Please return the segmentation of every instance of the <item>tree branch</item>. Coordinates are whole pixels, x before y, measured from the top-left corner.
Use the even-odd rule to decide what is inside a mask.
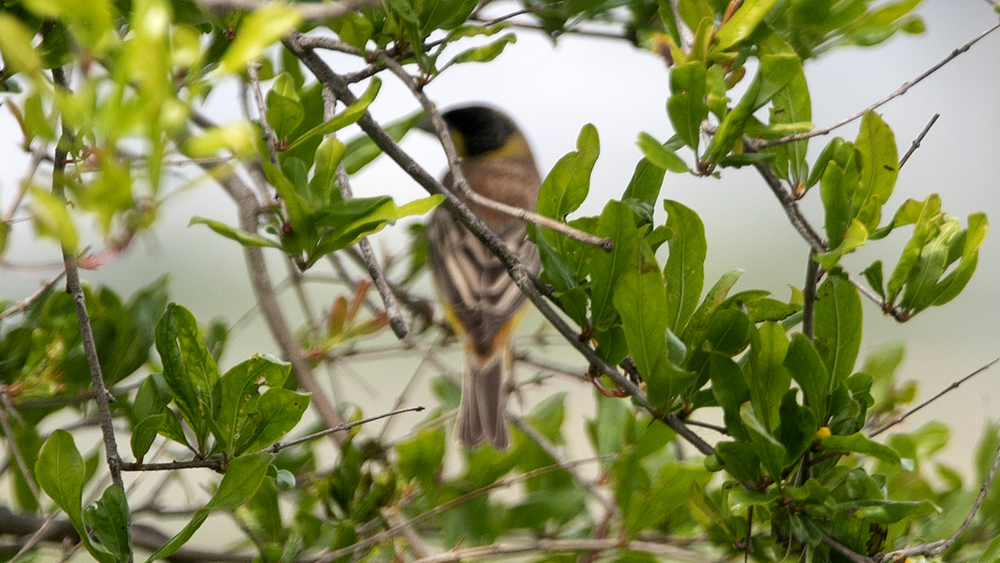
[[[922,141],[939,118],[941,114],[934,114],[934,115],[921,132],[914,140],[909,148],[902,158],[900,159],[897,170],[900,170],[905,164],[916,149],[920,147]]]
[[[91,379],[94,397],[98,410],[107,463],[114,484],[124,489],[120,468],[121,460],[118,452],[112,417],[110,411],[110,402],[113,398],[105,385],[84,295],[75,256],[71,255],[72,249],[62,248],[67,292],[71,295],[74,305],[83,348]],[[65,167],[68,155],[67,147],[72,146],[74,132],[63,122],[61,135],[54,153],[52,185],[52,192],[56,197],[65,202]],[[62,67],[54,67],[51,72],[57,88],[70,90]]]
[[[821,532],[821,541],[828,546],[834,551],[845,557],[853,563],[875,563],[875,560],[871,558],[855,552],[842,544],[824,532]]]
[[[604,539],[540,539],[519,544],[503,543],[454,550],[416,560],[414,563],[447,563],[509,557],[516,554],[545,553],[606,552],[620,553],[624,551],[642,552],[663,557],[668,560],[689,563],[710,563],[718,560],[717,558],[663,543],[638,540],[625,540],[617,538]]]
[[[46,282],[35,292],[15,303],[0,313],[0,321],[9,317],[26,311],[40,298],[61,280],[65,274],[65,270],[62,270],[57,276]]]
[[[327,429],[293,440],[286,442],[279,442],[261,451],[269,453],[276,453],[286,448],[319,438],[337,432],[341,432],[375,421],[385,418],[408,412],[419,412],[425,409],[421,406],[416,406],[396,410],[357,421],[342,424],[336,427]]]
[[[975,376],[987,370],[1000,361],[1000,356],[990,362],[951,384],[947,387],[929,399],[918,405],[895,419],[869,434],[870,439],[882,433],[892,427],[898,424],[910,416],[938,399],[944,395],[956,389],[963,383]]]
[[[247,65],[248,76],[252,93],[257,107],[260,125],[263,133],[263,137],[267,147],[269,157],[271,162],[276,168],[280,166],[277,154],[278,139],[267,118],[267,110],[265,101],[262,94],[258,72],[261,66],[260,62],[254,61]]]
[[[790,191],[786,190],[781,181],[765,163],[758,162],[753,165],[761,175],[770,189],[778,199],[791,223],[810,247],[814,253],[824,253],[829,250],[827,244],[815,230],[804,216],[798,206],[797,201]],[[910,318],[908,312],[892,306],[864,284],[847,274],[847,279],[860,293],[873,302],[886,314],[890,315],[899,322],[905,322]]]
[[[878,562],[904,560],[911,555],[925,555],[931,557],[941,554],[952,546],[957,541],[970,525],[986,497],[990,486],[995,478],[1000,462],[1000,447],[997,452],[990,470],[980,489],[978,496],[965,520],[951,537],[947,539],[927,543],[914,547],[882,554],[878,559]]]
[[[784,144],[828,134],[836,129],[863,117],[865,113],[872,111],[894,99],[905,94],[911,88],[925,79],[956,58],[970,49],[973,45],[1000,28],[1000,22],[980,34],[962,46],[954,50],[945,58],[915,78],[905,83],[892,93],[862,110],[830,126],[805,133],[795,134],[778,139],[759,142],[754,146],[758,149]]]
[[[611,459],[615,456],[598,456],[544,467],[508,478],[500,478],[489,485],[459,496],[397,525],[375,534],[352,545],[322,554],[311,563],[329,563],[342,557],[368,548],[389,539],[403,531],[404,527],[413,526],[430,518],[462,504],[472,499],[477,498],[494,490],[505,488],[551,472],[564,469],[568,466],[575,466]]]
[[[269,276],[262,249],[258,247],[242,246],[252,287],[266,323],[282,354],[292,365],[298,382],[311,396],[310,404],[324,424],[329,428],[339,426],[343,421],[332,405],[319,385],[298,343],[293,336],[285,318]],[[259,205],[251,189],[237,177],[229,165],[201,164],[202,168],[210,172],[237,205],[240,228],[249,232],[257,232]],[[339,444],[339,434],[332,434]]]
[[[609,498],[591,481],[585,478],[575,470],[574,466],[567,464],[563,457],[553,444],[544,436],[522,418],[507,412],[507,419],[545,452],[553,461],[561,466],[585,489],[596,499],[600,502],[606,511],[613,514],[619,514],[618,506],[613,499]]]

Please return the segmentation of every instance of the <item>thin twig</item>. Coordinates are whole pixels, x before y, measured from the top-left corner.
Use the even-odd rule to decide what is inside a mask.
[[[83,349],[91,378],[94,397],[98,410],[107,463],[113,483],[125,490],[120,471],[121,459],[118,451],[109,402],[113,399],[105,385],[84,295],[73,250],[64,247],[62,251],[63,255],[67,292],[71,295],[74,305]],[[59,199],[65,201],[65,168],[68,154],[65,148],[71,146],[74,133],[64,121],[61,136],[54,153],[52,185],[52,193]],[[69,91],[68,83],[62,67],[54,67],[52,71],[53,80],[57,87]]]
[[[663,557],[667,560],[689,563],[710,563],[719,559],[667,544],[652,541],[632,540],[624,540],[617,538],[605,538],[601,539],[583,538],[581,539],[540,539],[517,544],[511,543],[496,543],[491,545],[456,549],[436,555],[418,559],[413,563],[449,563],[465,561],[504,559],[519,554],[541,553],[546,554],[584,552],[640,552]]]
[[[766,163],[755,163],[754,165],[768,186],[778,199],[790,222],[815,253],[824,253],[828,251],[827,244],[811,225],[802,213],[794,196],[782,185],[781,181]],[[864,284],[847,274],[847,279],[860,293],[873,302],[885,313],[891,316],[899,322],[906,322],[910,317],[906,311],[890,305],[880,296]]]
[[[337,432],[342,432],[353,428],[362,425],[385,418],[408,412],[419,412],[425,409],[421,406],[416,406],[396,410],[357,421],[342,424],[336,427],[325,429],[321,431],[307,435],[297,439],[286,442],[279,442],[261,451],[269,453],[276,453],[286,448],[319,438]]]
[[[591,494],[606,510],[615,514],[619,514],[618,505],[590,480],[583,477],[575,468],[566,464],[566,460],[551,442],[521,417],[507,412],[507,419],[537,445],[559,465],[565,465],[566,472]]]
[[[410,552],[419,559],[429,557],[432,551],[421,536],[414,528],[409,521],[405,520],[397,506],[381,508],[380,513],[389,525],[395,527],[399,527],[402,535],[407,541]]]
[[[944,552],[952,546],[968,528],[981,506],[996,475],[1000,461],[1000,447],[997,452],[990,470],[980,489],[978,496],[965,520],[951,537],[947,539],[927,543],[914,547],[882,554],[877,561],[894,561],[907,558],[911,555],[924,555],[932,557]]]
[[[724,427],[713,424],[695,420],[689,419],[685,419],[684,422],[686,425],[704,428],[717,432],[723,435],[729,435],[729,431]]]
[[[0,428],[2,428],[12,455],[24,481],[35,500],[39,505],[41,501],[41,497],[31,470],[27,464],[16,439],[13,428],[10,423],[10,417],[7,410],[16,416],[16,411],[10,408],[10,399],[5,386],[0,386]]]
[[[474,203],[509,216],[553,230],[582,243],[598,247],[610,252],[613,248],[613,241],[609,238],[601,238],[571,227],[564,223],[515,206],[508,205],[485,197],[470,188],[461,169],[461,160],[454,145],[447,125],[437,109],[413,78],[405,70],[400,63],[383,53],[379,59],[405,84],[420,103],[431,122],[444,150],[452,179],[452,187],[470,202]]]
[[[568,466],[575,466],[615,459],[616,456],[598,456],[544,467],[511,477],[499,479],[489,485],[462,495],[415,516],[407,521],[375,534],[352,545],[322,554],[311,563],[328,563],[350,554],[367,549],[402,532],[404,526],[413,526],[430,518],[492,491],[509,487],[539,476],[559,470],[563,470]]]
[[[257,108],[260,124],[268,151],[269,157],[272,165],[279,168],[279,162],[277,152],[278,139],[267,118],[267,113],[266,104],[262,94],[258,72],[261,66],[260,61],[252,61],[247,66],[250,85]]]
[[[363,237],[358,244],[367,270],[380,295],[385,308],[385,312],[391,328],[398,339],[402,339],[406,337],[408,330],[397,301],[391,289],[383,269],[377,260],[368,237]],[[339,162],[335,170],[337,182],[342,197],[345,201],[354,197],[350,183],[350,179],[343,162]],[[329,87],[323,87],[322,93],[324,101],[324,109],[325,119],[333,119],[337,98],[335,93]]]
[[[529,352],[516,351],[514,361],[522,362],[533,367],[553,373],[567,376],[580,381],[586,381],[586,368],[567,365],[539,358]]]
[[[368,237],[363,237],[358,245],[362,254],[366,268],[381,297],[390,326],[398,339],[404,339],[409,332],[405,321],[402,315],[399,304],[392,290],[385,274],[375,255]],[[341,192],[344,199],[350,199],[352,195],[348,173],[342,162],[336,167],[336,173]]]
[[[947,387],[929,399],[918,405],[895,419],[869,434],[870,439],[882,433],[892,427],[898,424],[910,416],[938,399],[944,395],[956,389],[961,385],[973,377],[987,370],[1000,361],[1000,356],[958,380],[952,383]]]
[[[9,563],[15,563],[35,547],[40,541],[44,540],[46,535],[55,522],[56,513],[52,513],[47,515],[43,521],[38,525],[36,530],[32,534],[13,557],[9,561]]]
[[[41,143],[32,149],[30,158],[23,175],[19,182],[17,191],[7,210],[4,214],[0,222],[10,225],[17,210],[30,185],[36,171],[41,162],[45,159],[47,155],[45,143]]]
[[[790,135],[779,139],[757,143],[755,147],[759,149],[793,142],[827,134],[843,126],[864,116],[867,112],[872,111],[894,99],[905,94],[911,88],[928,77],[953,60],[970,49],[973,45],[1000,28],[1000,22],[980,34],[962,46],[952,51],[949,55],[920,75],[905,83],[892,93],[864,109],[830,126],[804,133]]]
[[[845,546],[832,537],[821,531],[821,541],[828,546],[834,551],[848,559],[853,563],[875,563],[875,560],[871,558],[858,553]]]
[[[549,303],[539,290],[541,284],[512,251],[467,206],[417,163],[395,143],[369,113],[365,112],[357,123],[381,150],[394,161],[412,178],[431,194],[442,194],[445,198],[443,205],[500,260],[517,286],[559,333],[600,372],[608,376],[640,405],[669,426],[703,453],[714,454],[714,448],[693,432],[673,413],[663,414],[651,405],[644,391],[580,340],[578,331],[572,328]],[[342,78],[311,50],[301,46],[298,42],[301,35],[293,32],[283,42],[314,74],[318,80],[332,88],[341,100],[349,105],[358,99],[351,92]]]
[[[223,458],[220,456],[212,456],[207,458],[175,461],[158,463],[123,462],[120,468],[124,471],[132,472],[141,471],[172,471],[185,469],[202,468],[207,468],[219,472],[223,471]]]
[[[902,169],[902,168],[916,149],[920,147],[922,141],[939,118],[941,114],[934,114],[934,115],[921,132],[914,140],[908,150],[900,160],[897,169]]]
[[[40,298],[44,295],[64,277],[66,271],[61,271],[57,276],[46,282],[35,292],[14,304],[0,313],[0,320],[18,314],[27,310]]]

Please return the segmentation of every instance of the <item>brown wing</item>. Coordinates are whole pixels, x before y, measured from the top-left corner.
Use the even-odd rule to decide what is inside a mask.
[[[491,350],[493,341],[503,326],[514,316],[526,299],[498,259],[467,229],[455,220],[447,210],[439,208],[433,212],[428,226],[429,254],[432,271],[439,293],[478,351],[484,353]],[[527,238],[524,224],[512,221],[505,232],[497,233],[505,242],[534,273],[541,268],[537,250]]]

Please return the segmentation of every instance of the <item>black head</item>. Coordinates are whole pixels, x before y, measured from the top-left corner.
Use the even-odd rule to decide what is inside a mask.
[[[477,105],[452,109],[441,115],[450,128],[462,138],[455,141],[464,146],[464,156],[475,157],[504,147],[513,135],[518,133],[518,129],[512,120],[502,112],[490,107]]]

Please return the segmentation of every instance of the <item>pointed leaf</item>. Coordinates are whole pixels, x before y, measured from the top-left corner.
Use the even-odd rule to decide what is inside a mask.
[[[856,289],[843,274],[832,272],[818,290],[815,308],[814,343],[829,370],[831,390],[840,382],[846,381],[853,370],[860,349],[862,333],[862,311],[860,297]]]
[[[676,332],[680,331],[687,323],[697,306],[704,283],[704,263],[707,251],[704,227],[700,218],[694,211],[675,201],[665,200],[664,207],[668,214],[667,227],[673,234],[668,242],[670,251],[664,270],[664,278],[667,288],[667,327]]]

